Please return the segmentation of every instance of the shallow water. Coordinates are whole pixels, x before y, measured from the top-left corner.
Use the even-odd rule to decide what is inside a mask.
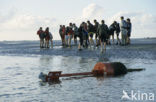
[[[38,42],[34,41],[6,41],[0,42],[0,97],[0,102],[55,102],[126,102],[132,102],[129,100],[122,100],[123,90],[125,90],[129,95],[132,89],[136,92],[153,93],[156,95],[156,58],[156,39],[134,39],[132,45],[126,47],[113,45],[107,47],[107,51],[106,54],[100,54],[100,49],[85,49],[81,51],[77,51],[77,49],[74,45],[72,48],[62,48],[59,41],[56,41],[53,49],[42,49],[38,48]],[[54,84],[41,82],[38,78],[40,72],[48,73],[50,71],[63,71],[63,73],[83,72],[87,72],[92,70],[94,66],[98,61],[109,62],[113,62],[118,61],[123,63],[129,68],[145,68],[146,70],[139,72],[135,72],[129,73],[123,76],[113,77],[98,78],[94,77],[89,77],[85,78],[81,77],[73,78],[61,78],[59,83]]]

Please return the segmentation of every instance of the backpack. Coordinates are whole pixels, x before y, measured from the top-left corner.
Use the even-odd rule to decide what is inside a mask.
[[[116,32],[120,32],[120,27],[118,22],[115,26]]]
[[[91,23],[89,26],[89,30],[90,32],[94,32],[94,27]]]
[[[107,25],[103,24],[101,26],[100,24],[99,33],[101,35],[107,35],[108,31],[108,29]]]

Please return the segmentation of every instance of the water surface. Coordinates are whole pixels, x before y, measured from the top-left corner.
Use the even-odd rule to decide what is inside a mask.
[[[130,95],[131,90],[143,92],[156,94],[156,57],[156,39],[134,39],[132,45],[126,47],[113,45],[111,46],[107,46],[107,54],[100,54],[100,49],[85,49],[82,51],[77,50],[76,45],[71,48],[62,48],[60,42],[56,41],[53,49],[41,49],[37,46],[39,45],[37,41],[6,41],[0,42],[0,97],[0,102],[123,102],[132,102],[129,100],[121,100],[123,90],[127,91]],[[87,72],[92,70],[94,66],[98,61],[107,62],[113,62],[118,61],[123,63],[129,68],[146,68],[145,71],[129,73],[123,76],[99,78],[93,77],[81,78],[83,77],[73,78],[60,78],[61,83],[53,84],[41,82],[38,78],[40,72],[48,73],[50,71],[63,71],[63,73],[83,72]]]

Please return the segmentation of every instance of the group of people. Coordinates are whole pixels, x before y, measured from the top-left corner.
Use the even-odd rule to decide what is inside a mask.
[[[65,46],[71,46],[71,41],[73,37],[74,39],[74,43],[77,44],[77,38],[79,38],[79,43],[80,41],[78,48],[81,49],[83,47],[93,46],[93,47],[101,45],[101,52],[106,51],[106,44],[110,45],[111,43],[111,36],[112,38],[112,42],[114,45],[114,35],[116,32],[117,40],[116,45],[118,45],[119,44],[124,46],[130,44],[130,40],[131,32],[132,27],[131,22],[129,18],[128,17],[125,21],[123,15],[121,18],[121,22],[119,23],[116,21],[113,22],[109,27],[106,25],[104,20],[101,21],[101,24],[95,20],[93,25],[90,21],[84,22],[82,22],[78,28],[75,23],[69,23],[69,26],[61,25],[60,26],[59,33],[62,41],[62,45]],[[121,39],[120,41],[119,35],[121,31]],[[93,38],[95,34],[95,43],[93,39]]]
[[[101,44],[101,52],[106,51],[106,47],[107,43],[109,45],[114,44],[114,34],[116,34],[117,40],[116,45],[122,45],[124,46],[130,44],[130,40],[131,32],[132,27],[131,22],[129,18],[128,17],[125,21],[123,15],[121,18],[121,22],[119,23],[116,21],[115,21],[109,26],[106,25],[104,20],[100,20],[102,21],[100,23],[95,20],[93,25],[89,20],[86,22],[82,22],[78,28],[75,23],[69,23],[69,25],[68,26],[62,25],[60,25],[59,32],[62,42],[62,45],[65,46],[71,47],[71,41],[73,37],[75,45],[77,45],[77,38],[79,38],[79,42],[78,49],[80,50],[83,48],[81,47],[87,48],[88,46],[91,47],[100,46]],[[37,32],[38,36],[39,34],[40,42],[40,47],[43,48],[49,48],[49,40],[51,43],[51,48],[53,45],[53,40],[52,42],[53,37],[51,33],[49,32],[49,28],[47,27],[44,32],[42,29],[42,27],[41,26]],[[120,41],[119,35],[121,32],[121,39]],[[93,39],[95,35],[95,43]],[[112,39],[112,44],[111,41],[111,37]]]
[[[50,46],[49,47],[49,42],[51,42],[51,47],[53,47],[53,37],[51,32],[49,32],[49,27],[46,28],[44,32],[42,29],[42,28],[41,26],[37,32],[38,37],[39,35],[40,43],[40,48],[49,48]]]

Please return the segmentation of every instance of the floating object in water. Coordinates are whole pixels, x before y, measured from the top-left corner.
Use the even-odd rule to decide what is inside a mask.
[[[87,75],[96,76],[94,77],[99,76],[112,76],[123,75],[127,73],[127,72],[140,71],[145,70],[143,69],[127,69],[125,65],[119,62],[115,62],[109,63],[98,62],[97,65],[96,63],[92,71],[90,72],[74,73],[64,74],[60,74],[63,72],[61,71],[57,71],[49,72],[48,75],[44,74],[41,72],[39,76],[39,77],[42,81],[49,82],[54,82],[59,81],[59,77],[63,77],[78,76],[89,76]]]

